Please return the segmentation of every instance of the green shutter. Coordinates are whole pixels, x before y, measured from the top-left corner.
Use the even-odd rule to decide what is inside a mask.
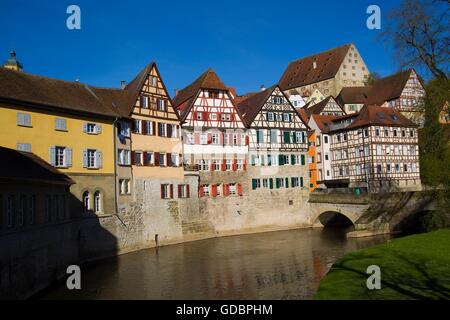
[[[303,177],[300,177],[300,185],[303,189],[304,185],[304,182]]]
[[[295,155],[291,155],[291,165],[295,165],[296,164],[295,161]]]
[[[279,155],[279,159],[278,164],[279,166],[283,166],[284,164],[284,160],[283,155]]]
[[[289,188],[289,178],[285,178],[286,186],[284,187]]]
[[[295,183],[295,179],[293,176],[291,179],[291,184],[293,188],[297,187],[297,185]]]
[[[280,182],[279,178],[276,178],[276,189],[279,189],[280,187]]]
[[[273,189],[274,187],[273,178],[270,178],[269,181],[270,189]]]
[[[285,131],[284,134],[284,143],[290,143],[290,133],[289,131]]]
[[[305,159],[305,155],[301,155],[301,165],[305,165],[306,164]]]
[[[252,189],[255,190],[256,190],[257,186],[257,184],[256,179],[252,179]]]

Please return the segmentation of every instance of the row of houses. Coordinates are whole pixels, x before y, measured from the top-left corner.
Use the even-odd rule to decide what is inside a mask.
[[[302,196],[317,189],[348,188],[363,192],[393,186],[400,188],[420,188],[417,124],[411,115],[422,96],[415,95],[421,84],[415,72],[411,70],[378,81],[369,87],[363,86],[369,75],[369,71],[354,44],[341,47],[290,63],[279,83],[269,88],[239,96],[233,88],[225,84],[211,68],[171,98],[156,63],[150,63],[131,81],[117,89],[101,88],[77,82],[69,82],[24,73],[13,52],[4,68],[0,68],[0,146],[35,155],[66,176],[70,186],[70,210],[74,216],[115,214],[129,211],[136,203],[147,202],[149,209],[158,201],[164,204],[197,201],[208,203],[218,198],[224,199],[243,198],[254,195],[276,207],[283,208],[273,201],[287,195],[289,206]]]

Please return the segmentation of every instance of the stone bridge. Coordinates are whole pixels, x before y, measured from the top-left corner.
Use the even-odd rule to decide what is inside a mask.
[[[358,232],[364,230],[372,234],[377,234],[394,232],[401,222],[412,215],[427,211],[433,210],[432,201],[430,197],[423,192],[393,192],[391,193],[364,195],[358,196],[347,193],[311,194],[309,199],[310,209],[310,223],[315,227],[321,227],[325,226],[333,219],[339,215],[346,217],[355,227]]]

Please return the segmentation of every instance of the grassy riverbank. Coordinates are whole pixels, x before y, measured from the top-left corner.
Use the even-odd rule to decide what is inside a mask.
[[[340,300],[347,299],[351,300],[372,299],[378,300],[405,299],[450,299],[450,228],[439,231],[397,239],[387,244],[351,253],[335,263],[329,274],[322,281],[315,299],[322,300]],[[381,290],[368,291],[366,284],[367,279],[370,275],[366,274],[367,266],[376,265],[381,268]]]

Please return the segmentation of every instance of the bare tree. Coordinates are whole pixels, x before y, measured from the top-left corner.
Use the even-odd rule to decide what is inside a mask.
[[[450,9],[450,0],[403,0],[400,6],[392,10],[389,14],[385,29],[382,35],[385,39],[394,45],[400,62],[402,67],[424,67],[436,78],[446,79],[448,77],[450,38],[450,25],[449,21]]]

